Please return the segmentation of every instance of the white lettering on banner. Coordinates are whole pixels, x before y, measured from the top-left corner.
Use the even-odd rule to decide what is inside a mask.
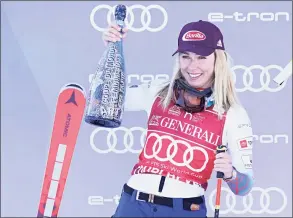
[[[131,74],[127,75],[127,80],[128,84],[130,84],[134,81],[136,83],[147,83],[151,82],[155,80],[160,80],[165,81],[169,80],[169,75],[167,74],[141,74],[143,75],[135,74]],[[89,82],[90,84],[94,76],[94,74],[89,74]]]
[[[138,166],[134,171],[133,173],[136,174],[147,173],[145,172],[150,173],[162,175],[163,172],[164,171],[157,168],[149,166]]]
[[[208,132],[207,130],[203,130],[203,129],[195,125],[193,125],[189,123],[183,122],[179,120],[174,119],[167,117],[163,117],[165,118],[161,119],[160,126],[165,128],[175,130],[183,133],[187,135],[192,136],[201,140],[203,140],[209,143],[214,145],[218,145],[218,141],[220,137],[219,135],[216,135],[212,132]]]
[[[241,65],[236,65],[231,68],[234,78],[234,82],[236,85],[236,91],[239,92],[251,91],[252,92],[260,92],[264,91],[271,92],[277,92],[282,90],[286,85],[288,80],[285,81],[280,85],[275,84],[271,78],[272,71],[276,71],[283,72],[283,67],[276,65],[260,66],[262,65],[252,65],[248,67]],[[148,83],[155,80],[159,80],[166,81],[170,80],[170,76],[167,74],[141,74],[143,75],[135,74],[128,74],[127,79],[129,86],[132,82],[141,83]],[[236,82],[238,77],[242,77],[242,85],[239,84],[240,88]],[[260,71],[259,80],[257,81],[255,75],[255,71]],[[89,82],[91,82],[93,78],[94,74],[89,74]],[[257,85],[254,85],[254,81],[258,82],[261,84]]]
[[[162,175],[164,170],[168,170],[169,168],[169,166],[163,163],[160,163],[152,161],[150,162],[148,161],[149,164],[156,166],[157,167],[149,166],[138,166],[133,172],[133,174],[150,173],[152,173]],[[181,181],[192,185],[198,185],[198,184],[190,180],[188,180],[179,176],[177,176],[168,172],[166,176],[167,177],[172,178],[177,180],[181,180]],[[170,170],[173,172],[179,173],[183,174],[182,173],[197,177],[198,178],[202,178],[202,176],[194,173],[191,173],[185,170],[179,169],[178,169],[175,167],[170,167]],[[155,168],[158,167],[165,168],[161,170],[159,168]],[[175,166],[177,164],[176,162]],[[182,180],[180,179],[184,179]]]
[[[253,141],[258,141],[263,144],[275,144],[279,143],[280,139],[281,140],[287,144],[289,143],[289,136],[286,134],[277,134],[275,135],[253,135]]]
[[[168,15],[166,11],[162,6],[158,5],[151,5],[147,6],[139,5],[135,4],[137,5],[127,6],[126,7],[126,17],[124,21],[125,22],[125,26],[130,30],[136,32],[142,32],[146,30],[150,32],[158,32],[164,29],[167,24],[168,20]],[[103,10],[107,10],[107,23],[109,26],[112,22],[113,23],[116,5],[114,6],[107,5],[101,4],[103,5],[98,5],[92,9],[90,16],[90,22],[93,28],[101,32],[105,31],[107,27],[102,28],[97,25],[96,22],[99,19],[95,19],[95,16],[97,12]],[[150,27],[151,21],[153,21],[151,14],[151,9],[161,12],[163,16],[163,18],[162,22],[160,22],[161,25],[157,27]],[[135,21],[135,16],[133,10],[135,9],[141,9],[140,20],[142,27],[138,28],[134,27],[133,25]]]
[[[204,120],[206,118],[199,113],[193,113],[185,112],[184,117],[185,118],[190,120],[191,121],[196,122],[200,122]],[[173,108],[169,109],[170,110]],[[174,106],[176,106],[175,104]]]
[[[263,214],[265,213],[273,215],[280,214],[287,207],[288,201],[287,197],[285,193],[282,189],[275,187],[264,188],[258,187],[253,187],[251,191],[248,195],[239,198],[228,188],[222,186],[222,198],[226,197],[225,201],[224,198],[221,205],[220,215],[229,214],[249,214],[247,213],[254,214]],[[106,198],[102,196],[96,195],[98,196],[88,196],[88,204],[91,206],[103,206],[107,203],[113,203],[118,205],[120,200],[120,196],[118,194],[110,198]],[[214,189],[207,198],[207,207],[208,205],[213,212],[215,208],[214,203],[215,201],[216,189]],[[274,192],[277,196],[272,198],[272,199],[277,198],[278,200],[280,195],[282,199],[277,201],[282,204],[279,208],[275,203],[273,206],[274,209],[270,209],[272,204],[270,200]],[[244,209],[240,210],[235,209],[235,207],[239,201],[242,201],[242,206],[243,204]],[[256,207],[255,205],[258,198],[259,200],[261,209],[252,209],[253,206]]]
[[[159,120],[162,116],[157,115],[153,115],[150,119],[149,121],[149,125],[159,126]]]
[[[109,198],[105,198],[102,196],[89,196],[88,199],[88,204],[92,206],[99,206],[104,205],[105,202],[113,202],[117,205],[118,205],[120,198],[120,196],[118,195],[113,196],[115,197]]]
[[[231,15],[224,15],[224,13],[218,12],[214,13],[209,13],[208,16],[208,20],[211,22],[223,22],[227,19],[236,21],[237,22],[251,22],[257,20],[259,20],[265,22],[290,21],[290,14],[287,12],[274,12],[276,13],[270,12],[264,12],[260,13],[256,12],[249,12],[246,14],[238,12],[235,12]]]
[[[149,74],[141,74],[143,75],[135,74],[131,74],[127,76],[128,80],[128,83],[130,83],[134,80],[136,81],[134,82],[147,83],[151,82],[155,80],[163,80],[165,81],[169,80],[169,75],[167,74],[153,74],[155,75]]]
[[[183,182],[184,182],[190,185],[196,185],[201,187],[202,186],[197,183],[193,181],[183,178],[179,176],[174,175],[174,174],[169,173],[168,172],[167,177]],[[195,177],[202,179],[204,177],[201,175],[199,175],[195,173],[189,173],[191,172],[184,171],[183,173]],[[177,168],[173,167],[171,167],[171,171],[174,172],[178,173],[182,173],[182,171],[183,170],[178,170]]]
[[[98,127],[91,133],[90,138],[90,145],[95,152],[103,154],[106,154],[111,152],[119,154],[123,154],[129,152],[135,154],[139,154],[142,150],[145,144],[146,136],[146,129],[141,127],[133,127],[127,128],[121,126],[113,129]],[[283,141],[287,144],[289,143],[289,136],[285,134],[277,134],[275,135],[253,135],[253,142],[258,141],[263,144],[276,144]],[[203,132],[194,126],[189,124],[185,124],[185,130],[183,124],[176,126],[180,129],[188,133],[188,132],[196,135],[199,137],[207,140],[207,142],[214,144],[218,141],[219,137],[215,138],[213,133]],[[106,144],[107,147],[103,149],[99,146],[97,146],[101,144]],[[118,140],[118,136],[120,131],[122,132],[122,139]],[[106,143],[101,143],[102,138],[106,138]],[[99,138],[99,143],[95,144],[95,138]],[[135,132],[139,133],[138,134],[136,139],[139,141],[135,141]],[[107,133],[103,136],[104,135],[95,136],[100,133]],[[189,130],[193,127],[193,131]],[[133,148],[136,144],[137,148]],[[248,149],[251,148],[249,144]],[[192,140],[190,143],[194,143]],[[185,139],[184,139],[186,141],[190,141]],[[120,147],[118,142],[120,142]],[[199,134],[202,133],[202,135]]]

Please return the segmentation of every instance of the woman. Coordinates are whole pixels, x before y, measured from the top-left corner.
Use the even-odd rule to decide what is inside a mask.
[[[204,194],[209,180],[213,171],[224,172],[224,178],[234,195],[246,195],[251,189],[253,184],[252,169],[252,131],[249,118],[245,110],[238,102],[229,63],[228,55],[225,51],[222,32],[214,24],[202,20],[186,24],[180,32],[178,40],[178,48],[175,54],[175,63],[173,75],[170,82],[164,84],[158,81],[143,85],[127,88],[125,106],[127,110],[147,110],[149,115],[146,142],[137,162],[132,171],[132,175],[124,186],[119,204],[113,217],[207,217],[207,212]],[[125,38],[127,31],[126,27],[120,34],[120,28],[113,23],[103,34],[103,41],[108,42],[113,42]],[[228,152],[216,154],[216,145],[227,145]],[[138,103],[137,99],[144,99]]]

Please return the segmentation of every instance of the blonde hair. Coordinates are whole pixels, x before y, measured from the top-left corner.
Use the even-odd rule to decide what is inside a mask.
[[[215,52],[215,58],[214,75],[212,88],[213,92],[214,103],[214,107],[218,114],[218,117],[221,119],[224,112],[226,111],[232,106],[236,104],[240,104],[236,94],[235,85],[231,69],[232,59],[227,52],[217,49]],[[159,89],[158,95],[161,99],[160,100],[160,104],[164,110],[168,107],[173,97],[173,87],[176,79],[182,76],[180,69],[179,60],[179,55],[177,54],[175,58],[175,62],[173,70],[173,74],[170,82],[166,85],[160,90]]]

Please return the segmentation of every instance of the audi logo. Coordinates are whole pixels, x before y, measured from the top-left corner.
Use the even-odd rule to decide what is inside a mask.
[[[130,30],[136,32],[142,32],[146,30],[152,32],[158,32],[165,28],[167,24],[168,20],[168,15],[166,11],[162,6],[158,5],[142,6],[144,5],[133,5],[131,6],[126,6],[126,17],[124,21],[125,22],[125,26]],[[95,16],[97,12],[103,9],[104,9],[108,10],[107,15],[107,22],[109,26],[113,21],[114,19],[114,14],[116,5],[112,7],[112,6],[102,4],[104,5],[99,5],[94,8],[91,12],[90,17],[90,22],[94,29],[101,32],[105,31],[107,27],[101,27],[96,24],[95,20]],[[153,9],[157,10],[161,12],[163,16],[163,20],[160,26],[156,27],[150,27],[152,19],[151,12],[149,12]],[[133,26],[135,19],[134,13],[133,10],[136,9],[140,9],[142,10],[140,18],[141,26],[142,27],[135,27]]]
[[[276,92],[282,90],[285,86],[287,82],[286,80],[282,85],[278,86],[276,83],[272,82],[274,80],[271,77],[272,71],[278,71],[278,75],[282,70],[283,72],[283,67],[276,65],[267,65],[269,66],[254,65],[247,67],[243,65],[237,65],[231,68],[234,75],[234,80],[236,84],[236,91],[239,92],[249,91],[254,92],[268,91],[269,92]],[[242,77],[243,84],[238,89],[237,79],[239,74],[243,76]],[[256,79],[258,74],[257,71],[260,71],[259,78],[259,84],[256,84],[258,79]],[[275,86],[271,85],[271,83],[275,84]]]
[[[145,144],[147,129],[140,127],[132,127],[128,128],[121,126],[120,127],[111,129],[112,128],[106,128],[98,127],[91,133],[90,138],[90,145],[95,152],[103,154],[106,154],[111,152],[119,154],[123,154],[129,152],[135,154],[139,154],[142,150]],[[261,143],[276,143],[280,142],[276,139],[282,138],[280,137],[284,135],[275,135],[274,140],[264,140],[262,136],[270,136],[268,135],[253,135],[254,139],[257,140],[259,139]],[[155,156],[158,149],[160,149],[161,143],[158,139],[155,143],[153,156]],[[169,149],[169,156],[172,157],[175,153],[173,154]],[[176,143],[172,144],[170,148],[176,145]],[[186,152],[186,156],[189,151],[189,147]],[[152,155],[148,154],[147,153],[147,157]],[[185,161],[189,162],[189,159]],[[173,148],[177,149],[176,147]]]
[[[146,129],[141,127],[133,127],[129,128],[123,127],[122,126],[118,128],[105,128],[99,127],[95,129],[92,133],[90,137],[90,144],[92,148],[92,149],[98,153],[107,154],[105,153],[113,152],[119,154],[123,154],[127,152],[136,153],[136,154],[141,152],[141,151],[144,146],[146,134]],[[107,147],[109,148],[103,149],[99,148],[95,145],[98,144],[99,146],[104,143],[100,142],[101,137],[96,137],[100,139],[99,140],[98,143],[95,143],[95,139],[97,134],[103,134],[103,132],[107,133],[106,139]],[[137,131],[140,136],[140,147],[136,149],[132,148],[134,147],[134,135],[136,131]],[[122,140],[118,140],[118,135],[121,131],[123,135],[123,142]],[[120,147],[122,147],[121,149],[117,148],[119,147],[118,141],[120,143]]]
[[[272,214],[277,214],[282,212],[286,207],[288,202],[287,197],[284,191],[279,188],[275,187],[271,187],[266,189],[258,187],[253,187],[249,194],[245,196],[241,197],[243,199],[243,203],[244,209],[240,210],[235,209],[236,203],[236,197],[229,188],[223,187],[221,188],[222,194],[222,196],[225,191],[226,193],[226,199],[221,200],[221,205],[220,214],[227,214],[231,212],[235,214],[246,214],[244,213],[259,214],[265,213]],[[277,201],[282,204],[280,205],[282,206],[277,209],[269,209],[269,208],[271,204],[271,197],[272,193],[276,193],[276,194],[281,196],[282,197],[282,201]],[[260,203],[261,209],[259,210],[254,210],[253,211],[252,206],[256,204],[256,202],[252,195],[255,191],[260,193]],[[211,192],[211,193],[209,197],[209,204],[211,209],[213,210],[215,209],[214,204],[215,201],[216,189]],[[226,204],[227,209],[222,209],[222,204]],[[274,195],[273,199],[277,198]]]
[[[172,137],[168,135],[165,135],[161,136],[155,133],[152,133],[148,135],[147,141],[153,138],[155,139],[154,145],[152,142],[151,154],[149,154],[149,150],[147,146],[144,148],[143,153],[145,158],[149,159],[154,158],[159,161],[164,162],[169,161],[167,162],[171,162],[174,165],[180,167],[185,166],[191,170],[195,172],[200,172],[205,169],[209,159],[208,155],[206,150],[201,147],[197,146],[192,146],[187,142],[183,140],[176,140]],[[195,150],[199,151],[204,155],[205,159],[203,165],[199,168],[195,168],[190,165],[191,162],[194,161],[194,152]],[[178,150],[184,150],[183,158],[182,162],[177,162],[176,157]],[[164,151],[163,154],[164,157],[160,157],[160,155],[161,151],[166,149],[166,145],[167,146],[166,155]],[[164,147],[162,150],[163,145],[163,141],[164,139],[169,143],[165,144],[164,143]],[[189,154],[189,158],[187,160],[187,158]],[[186,147],[187,149],[184,148]],[[170,151],[173,150],[172,152]]]
[[[275,215],[269,217],[273,217],[277,214],[282,212],[286,207],[288,202],[287,197],[284,192],[284,191],[279,188],[275,187],[264,188],[258,187],[253,187],[251,192],[247,196],[241,197],[235,196],[228,188],[222,187],[222,191],[229,194],[226,198],[226,202],[222,200],[221,203],[220,215],[231,213],[227,217],[232,215],[232,213],[237,214],[245,214],[245,216],[249,216],[248,213],[255,214],[263,214],[265,213]],[[89,200],[88,202],[91,206],[96,205],[104,205],[104,202],[112,202],[118,205],[120,200],[120,195],[116,195],[112,198],[108,198],[101,196],[89,196]],[[275,207],[279,205],[270,206],[273,204],[270,201],[272,192],[276,194],[283,198],[279,203],[283,205],[281,207],[275,210],[269,209],[271,207],[277,208]],[[216,190],[214,190],[207,199],[209,201],[209,205],[211,209],[211,212],[214,211],[215,196]],[[235,210],[236,198],[242,198],[243,204],[238,205],[242,207],[244,206],[244,210]],[[253,210],[251,209],[254,203],[254,207],[258,200],[257,195],[260,192],[260,203],[262,208],[257,210]],[[226,204],[229,209],[225,210],[221,207]],[[233,202],[230,204],[231,198]],[[209,217],[213,217],[211,213]],[[274,198],[275,200],[275,195]]]

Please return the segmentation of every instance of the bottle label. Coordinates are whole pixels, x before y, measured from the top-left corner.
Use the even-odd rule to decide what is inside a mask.
[[[89,115],[102,118],[120,120],[122,115],[125,93],[125,82],[124,61],[122,51],[122,47],[121,43],[109,43],[108,49],[104,53],[99,63],[96,75],[93,79],[92,83],[90,96],[93,96],[89,100],[90,104],[88,108]]]

